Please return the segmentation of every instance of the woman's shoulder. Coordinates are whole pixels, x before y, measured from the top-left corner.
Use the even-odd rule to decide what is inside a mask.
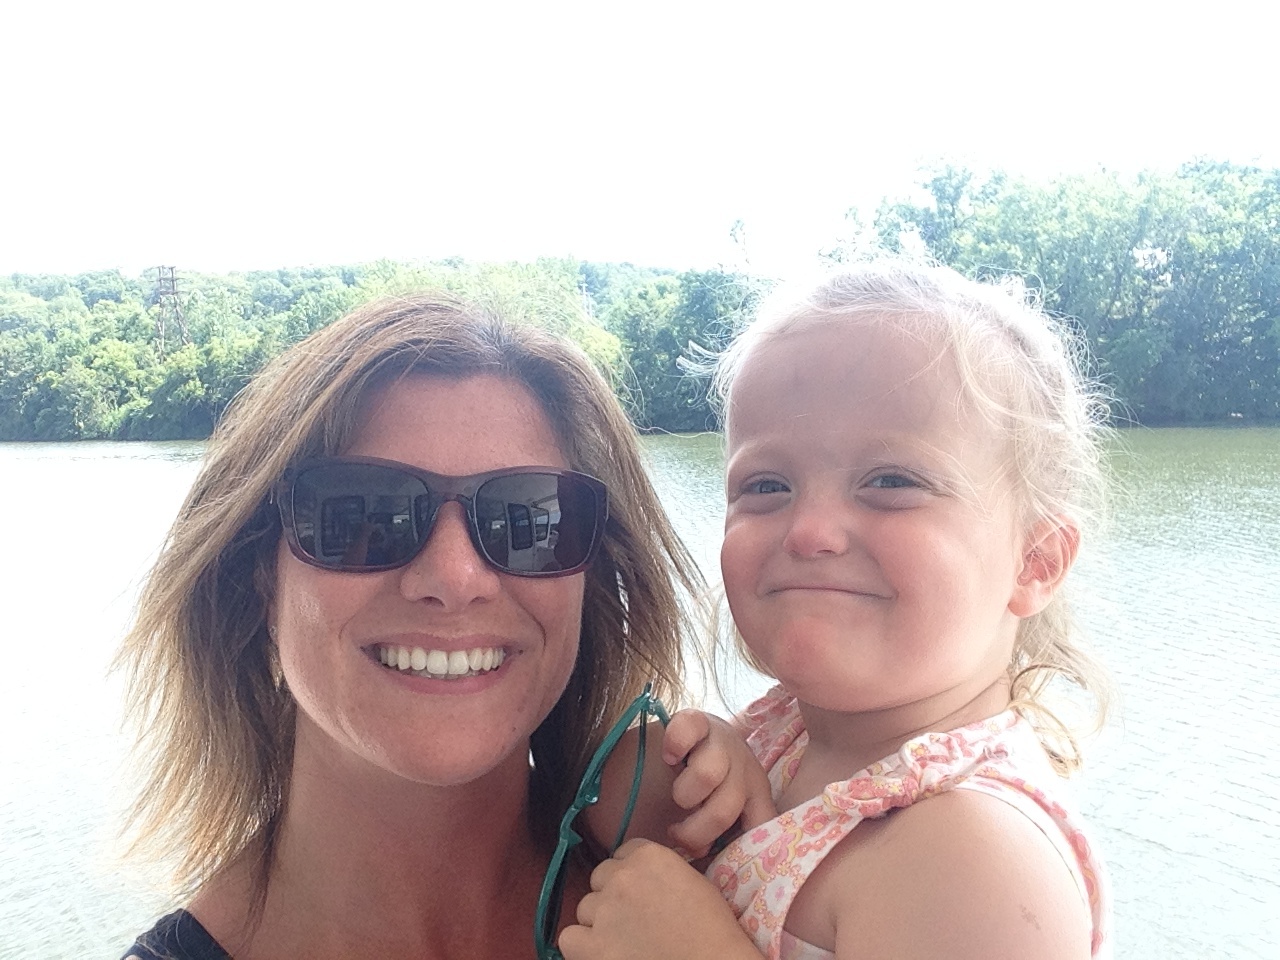
[[[150,930],[138,937],[134,944],[124,956],[122,960],[231,960],[230,954],[225,951],[191,913],[180,909],[161,918]]]
[[[1013,807],[972,791],[948,791],[861,825],[866,828],[839,863],[833,863],[830,906],[836,919],[837,939],[841,928],[859,931],[859,936],[896,936],[909,929],[914,945],[900,955],[969,957],[957,945],[972,945],[972,957],[1034,956],[1051,960],[1090,957],[1093,924],[1073,878],[1040,828]],[[885,952],[892,954],[904,944],[885,943]],[[867,948],[867,955],[877,955],[877,948]]]

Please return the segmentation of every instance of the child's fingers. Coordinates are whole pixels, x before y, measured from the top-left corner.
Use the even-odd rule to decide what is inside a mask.
[[[777,810],[772,800],[767,776],[759,765],[743,765],[734,776],[728,776],[728,755],[699,752],[673,786],[673,796],[683,808],[692,810],[689,816],[671,827],[669,834],[681,848],[696,859],[705,855],[710,846],[722,835],[736,826],[749,829],[777,817]],[[718,769],[712,766],[713,761],[724,761],[725,767]],[[682,786],[689,792],[684,795],[678,792]],[[687,804],[683,801],[696,796],[693,802]],[[686,785],[679,783],[687,777]]]
[[[749,781],[746,786],[746,798],[741,811],[740,822],[743,830],[749,830],[773,819],[778,816],[778,810],[772,799],[768,778],[761,768],[749,774]]]
[[[698,749],[687,758],[685,767],[675,779],[672,785],[672,799],[681,809],[691,809],[704,801],[726,782],[731,766],[731,758],[726,751]]]
[[[674,714],[665,730],[663,738],[663,759],[666,764],[673,766],[685,759],[690,752],[701,742],[707,738],[710,732],[710,722],[707,715],[701,711],[686,709]]]
[[[682,851],[693,859],[698,859],[706,855],[715,841],[736,825],[743,808],[743,797],[729,788],[715,793],[687,817],[669,828],[669,837]]]

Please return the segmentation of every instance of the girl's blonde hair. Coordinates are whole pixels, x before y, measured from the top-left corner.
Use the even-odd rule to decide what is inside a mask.
[[[716,362],[712,390],[727,429],[731,429],[733,383],[747,356],[776,338],[815,323],[879,323],[907,337],[938,347],[938,356],[956,364],[965,396],[988,425],[1006,438],[1011,457],[1006,472],[1022,509],[1021,519],[1028,529],[1039,520],[1067,519],[1083,537],[1099,528],[1104,518],[1106,489],[1105,444],[1109,409],[1106,396],[1086,374],[1087,352],[1081,337],[1049,316],[1020,281],[979,282],[967,279],[950,268],[887,257],[839,271],[799,294],[784,290],[767,299],[755,319]],[[1089,697],[1090,727],[1096,729],[1104,721],[1110,697],[1107,673],[1076,635],[1068,599],[1061,589],[1043,611],[1021,621],[1009,667],[1012,704],[1033,722],[1060,772],[1073,772],[1081,762],[1076,737],[1047,704],[1048,687],[1056,677],[1072,682]],[[738,647],[757,668],[761,668],[738,638]]]
[[[577,347],[527,325],[510,323],[491,310],[444,295],[425,294],[369,304],[298,343],[266,366],[231,404],[209,442],[202,466],[142,592],[135,620],[116,662],[128,675],[128,715],[138,731],[138,755],[148,766],[128,822],[132,852],[171,864],[177,893],[187,895],[246,851],[255,856],[261,897],[290,780],[296,705],[283,681],[265,618],[275,587],[275,561],[282,528],[270,491],[288,467],[306,458],[338,453],[351,443],[363,397],[399,377],[418,374],[455,378],[484,375],[508,378],[534,395],[554,429],[570,467],[603,479],[609,490],[609,516],[602,549],[587,571],[579,656],[565,693],[533,736],[529,815],[534,834],[550,839],[601,733],[652,678],[664,697],[679,693],[686,619],[677,595],[677,583],[694,596],[701,589],[697,567],[673,531],[647,478],[635,432],[602,377]]]

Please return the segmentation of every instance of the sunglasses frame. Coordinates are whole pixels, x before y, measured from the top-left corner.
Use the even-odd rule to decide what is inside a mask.
[[[638,797],[644,766],[649,716],[656,716],[665,727],[671,721],[667,711],[658,698],[652,695],[653,682],[649,680],[639,696],[633,701],[609,730],[589,761],[573,801],[560,822],[557,845],[547,869],[540,893],[534,925],[535,946],[538,960],[564,960],[554,942],[558,925],[563,891],[558,889],[565,874],[569,852],[584,839],[573,828],[573,823],[582,811],[598,801],[605,762],[636,717],[640,719],[636,760],[631,789],[614,842],[607,852],[611,855],[623,841],[631,820]]]
[[[291,552],[299,561],[322,570],[349,573],[372,573],[398,569],[408,565],[422,553],[434,532],[440,509],[446,502],[455,501],[463,507],[469,537],[478,555],[489,567],[503,574],[525,578],[553,578],[569,576],[580,572],[590,565],[604,538],[608,514],[608,497],[606,485],[595,477],[576,471],[546,466],[516,466],[465,476],[452,476],[433,473],[402,462],[380,458],[356,456],[336,456],[308,459],[287,470],[274,487],[272,497],[279,510],[284,536]],[[364,465],[384,468],[408,475],[422,482],[435,503],[421,542],[411,554],[402,560],[386,564],[350,565],[324,563],[304,552],[297,535],[293,502],[296,481],[304,472],[326,465]],[[475,506],[475,495],[484,484],[492,480],[526,474],[533,474],[573,479],[584,484],[591,492],[595,503],[593,536],[581,562],[572,567],[548,571],[518,571],[501,566],[490,557],[483,546]]]

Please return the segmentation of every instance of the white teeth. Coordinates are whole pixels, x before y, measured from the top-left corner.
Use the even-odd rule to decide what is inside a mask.
[[[380,662],[389,668],[437,679],[453,679],[481,674],[499,667],[505,659],[505,652],[502,648],[482,647],[451,651],[435,650],[397,645],[378,645],[377,656]]]

